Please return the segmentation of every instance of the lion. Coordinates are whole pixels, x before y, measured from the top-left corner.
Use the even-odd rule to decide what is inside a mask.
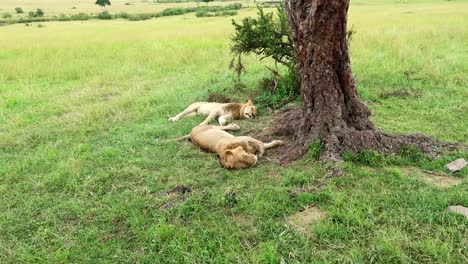
[[[223,126],[227,124],[229,120],[234,119],[234,120],[245,119],[251,119],[255,118],[257,114],[257,110],[252,101],[253,100],[248,100],[248,102],[244,104],[240,103],[217,103],[197,102],[192,104],[183,111],[175,116],[168,119],[170,121],[175,122],[182,118],[186,116],[192,116],[198,114],[208,116],[200,125],[206,125],[214,119],[218,119],[219,125]]]

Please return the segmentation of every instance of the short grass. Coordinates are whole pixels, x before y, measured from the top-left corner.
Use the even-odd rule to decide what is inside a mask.
[[[468,221],[461,216],[447,213],[446,206],[458,204],[468,206],[467,169],[454,176],[462,179],[461,184],[447,188],[434,187],[412,172],[426,170],[444,173],[443,164],[457,156],[468,158],[467,153],[450,154],[435,161],[428,161],[411,152],[404,158],[389,159],[366,153],[341,165],[347,175],[335,178],[328,176],[328,165],[316,163],[311,155],[285,168],[265,158],[257,167],[240,171],[228,171],[221,168],[215,155],[200,151],[188,143],[163,143],[158,139],[175,137],[188,133],[202,118],[188,118],[173,124],[166,119],[193,101],[205,100],[210,89],[244,100],[246,96],[232,91],[233,76],[227,68],[229,60],[229,39],[232,29],[229,18],[196,18],[187,15],[139,22],[117,21],[57,22],[44,23],[42,28],[17,25],[0,27],[0,253],[0,263],[311,263],[466,263],[468,259]],[[467,51],[468,5],[466,1],[354,1],[350,11],[350,23],[357,32],[352,42],[353,67],[360,93],[374,113],[373,121],[384,131],[392,133],[422,132],[443,140],[467,142],[468,55]],[[313,204],[326,213],[326,218],[307,227],[308,234],[300,233],[287,224],[287,217]],[[242,78],[251,90],[269,72],[252,57],[247,59],[247,74]],[[190,186],[192,191],[184,196],[166,195],[177,185]],[[409,91],[406,97],[387,96],[403,91]],[[252,15],[254,11],[241,11],[239,16]],[[255,127],[251,122],[243,121],[239,125]],[[261,118],[267,119],[266,111],[260,111]]]

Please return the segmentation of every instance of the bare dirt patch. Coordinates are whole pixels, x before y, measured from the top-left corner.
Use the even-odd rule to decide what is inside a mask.
[[[406,168],[406,169],[402,171],[404,176],[413,177],[420,179],[429,184],[436,187],[441,188],[447,188],[458,185],[462,182],[462,178],[447,175],[431,173],[422,171],[422,170],[415,168]]]
[[[287,219],[288,224],[295,228],[296,229],[300,232],[304,234],[309,234],[308,230],[311,224],[315,223],[326,218],[327,215],[326,212],[322,211],[313,205],[312,207],[309,207],[302,211],[289,216]]]
[[[173,188],[173,189],[166,193],[167,195],[168,200],[159,207],[160,212],[161,211],[165,211],[169,210],[178,204],[182,203],[183,202],[189,197],[191,192],[192,192],[192,188],[189,186],[182,185],[178,185]]]

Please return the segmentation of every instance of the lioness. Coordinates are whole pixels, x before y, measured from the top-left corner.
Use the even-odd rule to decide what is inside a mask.
[[[253,104],[252,100],[248,100],[247,104],[237,103],[228,103],[224,104],[220,103],[212,103],[200,102],[194,103],[189,106],[185,110],[173,117],[169,118],[169,120],[174,122],[185,116],[191,116],[199,114],[203,115],[208,116],[201,124],[207,124],[214,119],[218,118],[218,121],[221,126],[227,125],[228,120],[233,119],[242,119],[246,118],[249,119],[254,118],[257,114],[256,108]]]
[[[222,164],[225,168],[232,169],[238,169],[251,167],[255,165],[260,157],[264,154],[265,149],[272,148],[283,144],[283,141],[279,140],[275,140],[269,143],[265,143],[250,137],[244,136],[236,137],[224,131],[227,130],[240,130],[239,126],[235,124],[231,124],[226,126],[200,125],[194,127],[189,135],[179,138],[179,141],[191,139],[192,142],[204,150],[217,153],[220,158]]]

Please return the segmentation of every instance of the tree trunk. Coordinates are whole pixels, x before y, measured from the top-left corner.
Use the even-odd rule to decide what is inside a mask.
[[[388,154],[395,153],[400,146],[413,146],[428,154],[434,154],[432,146],[437,145],[435,141],[423,135],[397,136],[389,136],[377,131],[369,118],[371,113],[369,109],[358,97],[351,69],[347,39],[347,14],[349,6],[349,0],[286,0],[286,8],[290,24],[300,79],[301,97],[303,105],[299,111],[289,110],[273,124],[273,134],[278,135],[294,134],[296,141],[289,149],[282,162],[287,163],[298,159],[306,153],[311,142],[318,139],[325,145],[321,160],[334,161],[341,160],[341,155],[344,151],[357,152],[367,149],[374,150]]]

